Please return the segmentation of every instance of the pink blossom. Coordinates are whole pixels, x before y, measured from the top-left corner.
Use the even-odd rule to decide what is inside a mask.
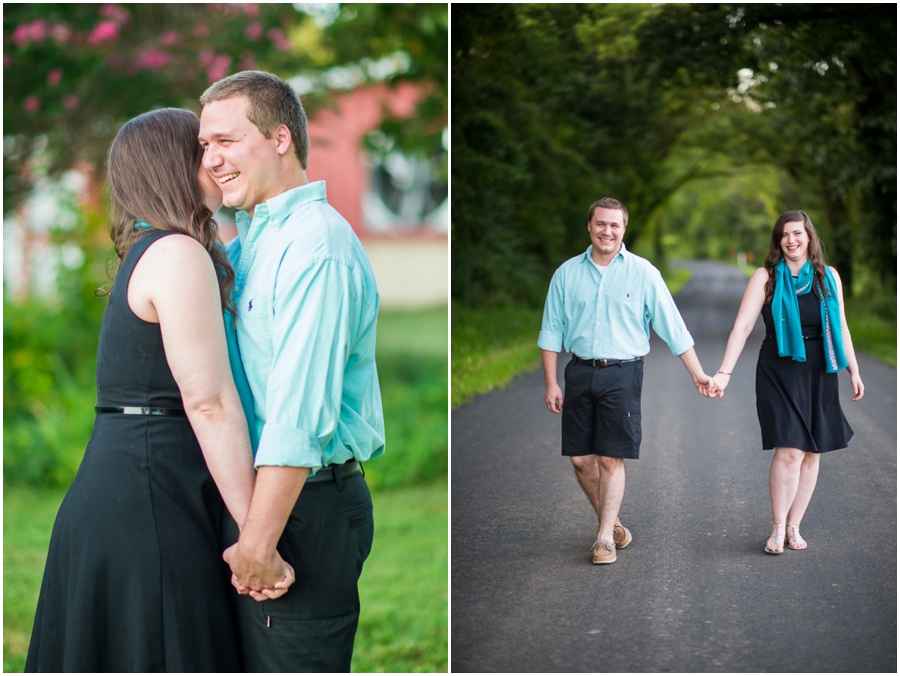
[[[79,104],[79,97],[73,94],[70,94],[63,97],[62,102],[63,105],[66,109],[71,110],[75,109]]]
[[[256,70],[255,61],[255,56],[253,52],[248,50],[241,53],[242,59],[240,63],[239,69],[243,71],[248,70]]]
[[[62,79],[63,73],[60,68],[55,68],[48,73],[46,81],[49,86],[56,86]]]
[[[156,70],[165,66],[170,61],[170,54],[162,50],[152,48],[143,52],[139,57],[137,61],[137,67],[140,69]]]
[[[253,40],[257,40],[263,35],[264,31],[261,25],[257,21],[252,23],[248,24],[245,30],[245,34],[249,39]]]
[[[40,108],[41,104],[39,97],[33,95],[26,98],[24,102],[24,106],[25,110],[32,113],[37,111]]]
[[[210,33],[208,26],[201,24],[195,27],[193,31],[194,36],[199,39],[204,39],[208,37]]]
[[[226,75],[232,60],[231,56],[224,55],[220,55],[215,57],[211,65],[207,69],[207,75],[211,83],[220,80]]]
[[[16,45],[21,46],[29,42],[30,34],[30,24],[20,24],[13,33],[12,40]]]
[[[57,46],[63,46],[67,44],[71,36],[72,32],[71,28],[67,24],[61,23],[53,26],[51,30],[51,33],[56,42]]]
[[[237,3],[237,6],[242,8],[245,14],[250,17],[254,17],[258,16],[259,12],[259,7],[257,3]]]
[[[127,9],[115,4],[106,4],[101,7],[100,12],[101,15],[120,25],[127,23],[131,15]]]
[[[280,51],[289,51],[291,48],[291,43],[285,36],[282,30],[278,28],[273,28],[268,31],[267,35],[275,47]]]
[[[48,37],[49,27],[46,21],[42,19],[38,19],[33,22],[20,24],[15,30],[12,37],[13,42],[19,46],[25,46],[33,42],[40,41]]]
[[[4,54],[3,57],[3,68],[5,69],[9,67],[11,63],[11,57],[8,56],[10,55]]]
[[[92,31],[87,40],[94,45],[98,45],[104,42],[113,42],[118,39],[119,29],[118,24],[109,21],[105,21],[99,23]]]
[[[30,36],[32,41],[36,42],[45,39],[49,34],[49,26],[44,19],[37,19],[30,25]]]
[[[201,66],[204,67],[208,66],[215,59],[215,54],[211,50],[205,49],[200,52],[198,56],[198,60]]]
[[[181,35],[176,31],[166,31],[162,36],[159,41],[167,47],[173,47],[178,44],[181,40]]]

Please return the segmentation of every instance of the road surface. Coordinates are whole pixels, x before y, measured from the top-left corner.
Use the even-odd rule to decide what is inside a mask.
[[[597,520],[573,475],[570,462],[560,455],[560,417],[545,410],[542,372],[527,373],[508,390],[481,396],[452,412],[451,555],[451,669],[455,672],[897,672],[896,370],[862,355],[858,359],[867,394],[853,403],[848,375],[840,373],[842,405],[855,434],[849,448],[823,455],[817,488],[801,528],[810,548],[774,556],[762,553],[771,519],[767,480],[772,451],[762,451],[755,409],[754,376],[757,350],[763,336],[761,319],[743,351],[724,399],[708,400],[698,396],[684,367],[655,334],[644,366],[642,459],[626,462],[627,486],[620,518],[635,537],[613,565],[590,565]],[[724,264],[692,262],[693,278],[676,298],[707,373],[717,369],[747,280],[743,273]]]

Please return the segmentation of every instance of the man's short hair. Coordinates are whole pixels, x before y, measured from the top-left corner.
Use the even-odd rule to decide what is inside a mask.
[[[628,209],[620,202],[613,198],[604,197],[594,203],[593,203],[589,209],[587,223],[590,223],[593,217],[594,212],[597,208],[614,209],[620,210],[623,214],[623,224],[626,228],[628,224]]]
[[[298,96],[288,84],[276,76],[262,71],[242,71],[218,81],[209,87],[200,98],[200,104],[205,105],[217,101],[243,96],[249,102],[248,118],[268,140],[278,126],[284,124],[290,130],[294,147],[302,168],[306,170],[309,151],[309,140],[307,118]]]

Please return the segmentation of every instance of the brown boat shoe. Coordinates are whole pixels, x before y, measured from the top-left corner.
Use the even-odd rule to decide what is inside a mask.
[[[615,527],[614,525],[613,534],[613,539],[616,549],[623,549],[631,543],[633,538],[631,532],[617,520]]]
[[[593,564],[609,564],[615,562],[617,557],[614,545],[605,540],[597,540],[593,546],[592,551],[592,560]]]

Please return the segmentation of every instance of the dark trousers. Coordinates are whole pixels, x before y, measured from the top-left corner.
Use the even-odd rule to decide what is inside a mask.
[[[365,480],[360,474],[349,478],[305,484],[278,545],[280,555],[295,568],[296,580],[285,595],[277,599],[260,602],[234,593],[232,598],[244,670],[250,672],[349,672],[360,609],[357,583],[373,541],[372,500]],[[238,539],[237,525],[228,517],[223,536],[226,548]]]

